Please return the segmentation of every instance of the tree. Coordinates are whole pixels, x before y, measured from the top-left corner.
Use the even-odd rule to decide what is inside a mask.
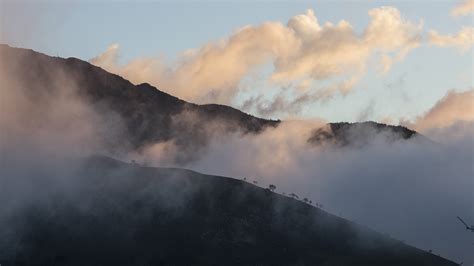
[[[273,193],[276,188],[276,186],[272,184],[270,184],[268,188],[269,188],[270,192],[271,190]]]
[[[292,197],[292,198],[299,199],[299,198],[295,193],[292,193],[288,195]]]
[[[306,198],[305,198],[302,200],[306,203],[308,203],[310,201]]]

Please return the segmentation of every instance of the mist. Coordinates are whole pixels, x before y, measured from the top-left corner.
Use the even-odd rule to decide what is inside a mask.
[[[25,256],[35,256],[33,249],[46,241],[57,240],[75,230],[79,239],[62,245],[80,252],[87,249],[85,239],[94,229],[106,235],[108,228],[91,228],[87,221],[97,219],[106,225],[110,224],[110,215],[119,215],[137,220],[152,221],[149,217],[155,209],[179,208],[189,201],[189,197],[199,186],[189,182],[184,171],[164,170],[160,177],[146,168],[141,168],[134,164],[124,164],[117,167],[107,167],[119,163],[109,157],[125,159],[130,147],[126,130],[120,116],[106,105],[92,102],[81,93],[81,77],[49,62],[42,73],[37,73],[18,60],[9,60],[10,54],[3,53],[0,46],[0,101],[0,203],[0,263],[16,262],[55,263],[56,257],[47,257],[56,252],[61,253],[58,246],[45,246],[43,252],[32,259]],[[138,211],[134,204],[140,201],[148,203]],[[136,181],[141,177],[152,180],[147,183]],[[115,232],[116,240],[123,236],[123,232]],[[104,250],[113,249],[111,243],[121,243],[111,241]],[[74,217],[82,217],[81,222],[75,223]],[[53,233],[57,228],[60,233]]]
[[[436,136],[436,142],[427,140],[423,137],[416,137],[409,140],[387,141],[392,133],[382,132],[363,145],[341,147],[328,143],[320,145],[312,145],[307,141],[316,128],[325,128],[323,121],[285,121],[276,128],[269,128],[259,135],[227,135],[213,138],[197,159],[184,164],[187,168],[209,174],[230,176],[241,179],[245,178],[249,182],[257,181],[259,186],[266,187],[270,184],[276,185],[278,193],[295,193],[301,198],[306,197],[316,203],[322,204],[325,210],[381,232],[414,246],[466,264],[474,262],[472,255],[472,246],[473,238],[455,217],[460,215],[469,221],[474,221],[473,164],[474,123],[470,122],[456,123],[451,127],[431,131],[431,135]],[[142,157],[133,157],[139,160],[154,165],[173,165],[172,158],[181,150],[172,148],[173,143],[167,143],[167,152],[145,152]],[[355,132],[351,134],[353,142],[370,134],[362,134]]]
[[[0,214],[1,229],[0,238],[4,241],[13,238],[10,228],[15,228],[10,219],[12,214],[33,204],[41,204],[47,207],[54,203],[55,195],[70,195],[70,199],[86,213],[94,214],[94,206],[88,205],[81,188],[83,180],[76,170],[81,166],[76,159],[96,154],[103,154],[126,161],[133,161],[150,166],[173,166],[184,167],[208,174],[228,176],[257,182],[262,188],[274,183],[280,193],[296,193],[301,198],[306,197],[330,212],[394,237],[414,246],[466,264],[473,263],[472,250],[473,237],[455,218],[460,215],[467,221],[474,222],[473,163],[474,123],[470,121],[451,123],[447,127],[431,129],[430,134],[435,142],[428,142],[416,137],[410,140],[386,141],[397,138],[389,132],[354,132],[349,135],[353,141],[365,145],[341,146],[325,143],[316,145],[307,141],[318,128],[327,129],[326,120],[284,121],[276,127],[268,127],[262,133],[246,134],[240,131],[229,132],[224,129],[230,126],[217,121],[200,128],[195,138],[183,143],[173,140],[153,143],[139,150],[118,149],[121,152],[110,152],[109,146],[127,146],[128,139],[118,115],[103,106],[94,106],[80,95],[77,80],[60,69],[48,68],[49,87],[25,87],[24,75],[28,74],[34,77],[29,69],[18,69],[13,65],[0,66],[2,110],[0,114],[1,143],[0,196],[2,207]],[[190,112],[174,116],[173,125],[179,125],[175,130],[191,131],[202,122]],[[179,196],[162,191],[158,195],[170,202],[179,202]],[[116,186],[126,189],[131,183],[118,182]],[[2,242],[0,247],[17,248],[10,243]],[[183,191],[191,191],[194,185],[189,182]],[[129,172],[117,173],[126,177]]]
[[[31,222],[25,218],[19,221],[12,221],[18,214],[33,206],[42,206],[45,215],[56,215],[53,210],[59,195],[71,197],[77,205],[85,200],[78,195],[80,191],[81,177],[76,175],[77,171],[81,166],[81,159],[94,154],[108,154],[107,149],[110,143],[122,138],[122,124],[115,114],[107,109],[94,107],[80,93],[77,77],[56,65],[50,64],[42,69],[42,73],[34,72],[38,69],[27,68],[21,61],[29,59],[26,51],[22,56],[10,54],[1,50],[5,47],[0,47],[0,83],[0,201],[3,205],[0,209],[0,258],[4,258],[22,248],[17,240],[21,228]],[[15,60],[15,55],[22,60]]]

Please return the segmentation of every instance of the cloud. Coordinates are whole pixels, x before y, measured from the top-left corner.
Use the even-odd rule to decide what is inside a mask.
[[[65,59],[51,58],[25,49],[13,49],[6,46],[0,46],[0,78],[2,85],[0,89],[1,106],[0,119],[0,151],[1,155],[0,186],[2,181],[9,181],[9,176],[1,171],[7,168],[22,171],[20,168],[24,167],[29,169],[68,158],[86,156],[92,154],[109,154],[129,145],[124,125],[118,115],[103,105],[93,104],[81,91],[82,77],[74,74],[70,69],[62,68],[68,65],[58,62]]]
[[[34,53],[28,50],[12,49],[0,46],[0,78],[2,85],[0,89],[1,106],[0,119],[0,186],[2,190],[0,197],[3,206],[0,213],[0,249],[3,256],[4,241],[5,223],[4,216],[11,210],[21,206],[26,202],[37,202],[41,199],[49,198],[58,185],[72,185],[66,177],[73,169],[71,159],[97,153],[106,154],[107,140],[120,139],[120,143],[128,143],[120,133],[122,129],[114,116],[104,109],[99,111],[81,96],[77,76],[70,73],[54,60],[45,59],[44,55]],[[44,173],[45,169],[50,169],[49,175]],[[8,248],[16,248],[10,242]]]
[[[299,114],[305,106],[315,102],[323,102],[328,100],[335,96],[335,92],[340,92],[345,96],[360,79],[362,75],[358,75],[341,80],[336,83],[314,89],[314,86],[310,80],[304,80],[294,88],[291,85],[280,88],[282,89],[271,99],[266,99],[263,94],[246,99],[241,106],[240,109],[247,110],[253,108],[258,115],[265,117],[271,117],[288,118]]]
[[[250,183],[255,180],[264,187],[274,183],[277,187],[277,192],[296,193],[301,198],[306,197],[317,203],[323,204],[328,211],[370,227],[425,250],[431,249],[437,254],[467,263],[472,261],[470,246],[473,238],[456,221],[456,215],[466,216],[468,220],[474,220],[471,210],[473,201],[472,186],[472,151],[474,122],[466,125],[471,131],[462,131],[463,135],[451,140],[449,131],[456,130],[452,127],[443,128],[443,145],[418,140],[387,142],[386,135],[375,135],[362,147],[335,148],[329,145],[313,146],[308,143],[308,139],[317,128],[326,127],[324,121],[285,121],[275,128],[269,128],[259,135],[243,135],[232,134],[211,139],[205,152],[199,154],[199,158],[189,163],[185,167],[201,172],[219,175],[225,175],[241,179],[245,177]],[[153,157],[147,157],[149,163],[159,165],[163,159],[163,152],[155,161]],[[347,135],[352,138],[360,137],[361,131],[355,131]]]
[[[436,46],[443,47],[454,47],[458,49],[462,52],[468,51],[474,44],[474,27],[463,27],[460,31],[453,35],[444,35],[440,34],[436,31],[432,30],[428,34],[429,43]]]
[[[474,0],[463,0],[451,10],[451,15],[455,17],[461,16],[465,16],[470,14],[474,12]]]
[[[105,68],[114,68],[114,66],[117,62],[119,49],[119,44],[115,43],[109,46],[104,52],[97,56],[91,59],[90,58],[90,63],[103,66]]]
[[[90,60],[94,64],[100,66],[109,71],[122,75],[136,83],[149,82],[170,93],[182,98],[200,103],[211,101],[230,105],[242,91],[241,82],[251,74],[260,71],[270,64],[274,68],[266,78],[270,87],[286,86],[295,99],[304,97],[316,101],[322,99],[316,95],[328,97],[339,93],[344,94],[350,91],[363,75],[374,57],[383,59],[381,68],[386,73],[392,64],[403,59],[409,51],[420,45],[420,35],[422,23],[414,23],[403,19],[399,11],[392,7],[382,7],[369,10],[370,22],[361,34],[356,33],[350,23],[343,20],[335,24],[328,22],[321,24],[311,8],[306,13],[291,17],[286,25],[279,22],[266,22],[256,26],[248,25],[237,30],[228,37],[185,52],[175,63],[169,65],[159,58],[137,58],[123,65],[117,63],[118,47],[115,43],[102,54]],[[262,95],[265,88],[252,90],[254,96]],[[303,87],[307,88],[307,92],[300,91]],[[318,83],[329,83],[324,86]],[[314,96],[306,97],[306,93]]]
[[[470,90],[462,92],[448,91],[446,95],[440,100],[429,110],[423,115],[419,117],[412,123],[407,123],[408,125],[422,132],[428,132],[431,130],[446,128],[452,126],[458,122],[470,122],[474,121],[474,89],[470,89]]]
[[[288,121],[275,128],[268,128],[261,134],[240,134],[215,135],[221,125],[218,121],[212,127],[199,129],[196,135],[206,135],[206,151],[195,152],[197,158],[189,162],[188,167],[202,172],[257,180],[265,186],[271,183],[277,185],[277,191],[292,192],[324,205],[327,210],[393,236],[423,249],[431,249],[451,258],[461,258],[467,264],[471,259],[471,238],[454,218],[459,214],[468,220],[474,220],[472,213],[472,160],[473,126],[472,117],[468,116],[465,125],[470,131],[453,139],[446,133],[443,146],[427,146],[417,141],[386,143],[383,138],[374,138],[363,148],[336,149],[326,146],[316,147],[309,145],[307,140],[315,128],[325,127],[324,121]],[[38,73],[24,72],[31,74],[14,77],[16,61],[0,66],[2,106],[0,115],[2,163],[0,185],[7,188],[0,198],[11,209],[22,200],[54,199],[52,191],[56,193],[65,186],[74,192],[75,183],[68,183],[71,179],[67,178],[72,166],[64,163],[64,156],[77,156],[102,150],[99,134],[110,137],[117,129],[108,123],[110,117],[98,114],[77,96],[74,79],[60,71],[46,68],[49,77],[57,82],[46,88],[21,86],[25,77],[36,77]],[[464,93],[450,93],[426,114],[427,120],[449,121],[472,111],[463,99],[472,100],[472,90]],[[175,156],[180,146],[173,143],[158,143],[144,150],[144,157],[150,164],[159,165],[170,162],[169,156]],[[201,123],[188,112],[175,117],[173,122],[185,124],[189,120]],[[457,131],[458,124],[447,123],[442,129],[450,132]],[[54,172],[54,177],[49,181],[40,178]],[[45,190],[37,190],[38,181]],[[48,168],[39,176],[38,169]],[[0,212],[0,216],[9,211],[4,208]],[[445,115],[451,109],[454,115]],[[76,193],[82,199],[83,193]]]
[[[2,155],[11,155],[27,153],[33,156],[40,151],[46,156],[54,156],[69,151],[66,153],[80,155],[95,150],[94,146],[99,146],[99,132],[101,128],[101,121],[97,113],[78,96],[78,88],[71,78],[62,71],[50,65],[48,71],[55,78],[46,86],[37,85],[33,90],[27,82],[22,82],[34,75],[19,75],[19,73],[28,73],[28,69],[21,64],[7,59],[4,51],[0,51],[0,55],[6,58],[0,62],[0,77],[2,84],[0,90],[1,100],[0,125],[1,131],[0,138]]]
[[[240,81],[256,66],[260,66],[267,62],[273,57],[287,53],[290,48],[297,45],[296,40],[289,30],[280,23],[265,23],[256,27],[248,26],[240,29],[227,39],[208,44],[198,49],[185,51],[175,66],[165,66],[162,61],[155,58],[144,58],[136,59],[123,66],[117,65],[117,49],[116,45],[111,46],[100,56],[93,58],[90,62],[112,72],[122,75],[136,83],[149,82],[179,97],[199,102],[207,102],[214,101],[228,104],[230,100],[237,92],[237,87]]]

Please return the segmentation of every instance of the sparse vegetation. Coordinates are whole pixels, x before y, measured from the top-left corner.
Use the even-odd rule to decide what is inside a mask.
[[[290,193],[289,196],[295,199],[299,199],[298,195],[297,195],[294,193]]]
[[[8,223],[19,225],[13,233],[0,227],[0,265],[352,265],[427,265],[434,266],[455,265],[449,261],[404,244],[371,230],[302,203],[294,192],[288,195],[295,200],[275,194],[276,186],[271,184],[265,189],[236,179],[206,175],[181,169],[153,168],[140,167],[135,160],[125,163],[104,157],[96,156],[80,162],[80,167],[71,167],[71,178],[75,184],[73,194],[55,190],[50,202],[35,202],[8,218]],[[31,51],[0,45],[2,62],[11,74],[16,69],[24,70],[23,80],[26,87],[35,88],[34,83],[46,89],[54,79],[47,70],[52,67],[60,69],[80,83],[79,92],[95,107],[106,107],[116,114],[124,124],[124,134],[130,142],[125,146],[137,149],[162,141],[179,140],[174,143],[190,149],[192,157],[196,155],[195,145],[203,145],[209,136],[204,133],[205,123],[220,121],[227,132],[257,133],[269,126],[274,128],[280,121],[260,119],[243,113],[231,107],[213,104],[199,105],[186,102],[163,92],[148,84],[135,85],[117,75],[113,75],[82,60],[54,58]],[[184,111],[191,111],[196,114],[195,123],[174,125],[173,118]],[[42,186],[41,194],[48,194],[47,186]],[[124,147],[115,142],[110,147]],[[11,248],[13,242],[20,249]],[[304,197],[303,202],[313,202]],[[175,159],[185,161],[187,157]],[[323,204],[315,203],[321,209]]]

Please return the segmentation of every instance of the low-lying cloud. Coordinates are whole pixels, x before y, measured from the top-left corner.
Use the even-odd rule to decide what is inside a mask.
[[[407,243],[466,264],[474,262],[471,252],[472,237],[457,220],[455,216],[462,216],[474,222],[473,202],[474,170],[472,166],[474,159],[474,140],[473,89],[463,92],[449,92],[425,114],[414,121],[410,125],[434,138],[437,142],[426,141],[422,136],[403,141],[391,131],[369,134],[370,128],[361,133],[359,128],[348,134],[352,142],[359,142],[363,145],[341,147],[326,143],[315,145],[307,141],[318,128],[329,130],[325,121],[285,121],[275,128],[268,128],[262,133],[255,135],[228,134],[212,137],[194,160],[178,164],[197,171],[255,181],[262,186],[276,184],[278,193],[293,193],[323,205],[328,211],[388,234]],[[152,145],[141,154],[133,154],[132,158],[148,165],[177,166],[173,160],[181,151],[171,142]],[[212,135],[214,130],[207,134]]]
[[[473,172],[474,122],[469,122],[462,127],[463,131],[455,124],[444,128],[437,136],[443,140],[442,144],[424,141],[416,138],[404,141],[387,142],[386,134],[394,134],[386,132],[374,137],[362,147],[335,147],[331,145],[314,146],[307,142],[315,128],[326,127],[321,121],[286,121],[276,128],[269,128],[259,135],[228,135],[213,139],[199,157],[184,166],[205,173],[229,176],[256,182],[264,187],[274,183],[279,193],[296,193],[301,198],[305,197],[324,206],[328,211],[370,227],[425,250],[431,250],[435,253],[468,264],[474,262],[471,252],[472,237],[457,220],[456,216],[463,216],[466,220],[474,221],[473,204]],[[137,161],[145,160],[149,164],[160,165],[165,164],[169,166],[170,160],[162,161],[164,157],[180,151],[171,149],[163,153],[157,153],[162,157],[153,157],[150,152]],[[451,138],[451,130],[458,130],[457,138]],[[353,138],[365,137],[354,131]]]
[[[294,193],[323,205],[329,211],[391,235],[423,249],[431,249],[436,253],[467,263],[472,263],[471,249],[472,238],[458,222],[456,216],[462,216],[469,221],[474,221],[473,204],[473,126],[472,117],[467,115],[462,126],[450,120],[464,117],[472,91],[461,95],[450,93],[422,118],[418,122],[427,128],[437,125],[443,125],[439,134],[442,144],[420,142],[415,139],[407,141],[387,142],[385,136],[375,137],[363,147],[334,147],[330,145],[313,146],[307,141],[316,128],[326,127],[324,121],[286,121],[275,128],[269,127],[261,134],[220,134],[218,122],[198,133],[209,137],[205,143],[206,148],[192,151],[196,157],[185,166],[202,172],[255,180],[263,186],[275,183],[279,192]],[[73,166],[64,157],[75,157],[103,151],[103,136],[116,136],[114,132],[120,129],[119,124],[109,124],[114,114],[98,113],[77,95],[74,80],[59,70],[51,72],[56,82],[48,88],[22,88],[21,81],[24,77],[15,77],[5,74],[15,66],[0,66],[1,81],[8,85],[0,88],[2,99],[2,110],[0,114],[2,163],[0,183],[2,207],[14,208],[24,200],[34,201],[40,198],[51,199],[51,190],[64,188],[55,184],[64,184],[72,190],[75,184],[68,184],[67,174]],[[153,143],[148,149],[121,157],[156,166],[173,166],[177,154],[186,152],[173,142]],[[45,182],[36,170],[46,168],[46,173],[55,172],[58,178]],[[175,117],[177,123],[190,118],[191,113]],[[453,130],[459,134],[455,139],[450,137]],[[356,138],[361,135],[355,132],[349,136]],[[53,189],[38,190],[39,186]],[[6,190],[13,186],[20,190]]]
[[[3,156],[12,154],[5,151],[32,154],[37,150],[50,156],[56,154],[62,154],[65,150],[69,154],[81,155],[94,150],[100,150],[98,136],[102,125],[106,125],[106,120],[102,121],[97,113],[85,102],[80,99],[76,85],[69,76],[59,69],[50,69],[50,73],[54,77],[48,87],[43,87],[39,85],[35,88],[31,88],[28,83],[21,83],[26,78],[11,74],[17,69],[14,62],[5,60],[5,62],[0,62],[0,78],[2,85],[0,91],[2,101],[1,105],[0,122],[1,133],[0,140]]]

